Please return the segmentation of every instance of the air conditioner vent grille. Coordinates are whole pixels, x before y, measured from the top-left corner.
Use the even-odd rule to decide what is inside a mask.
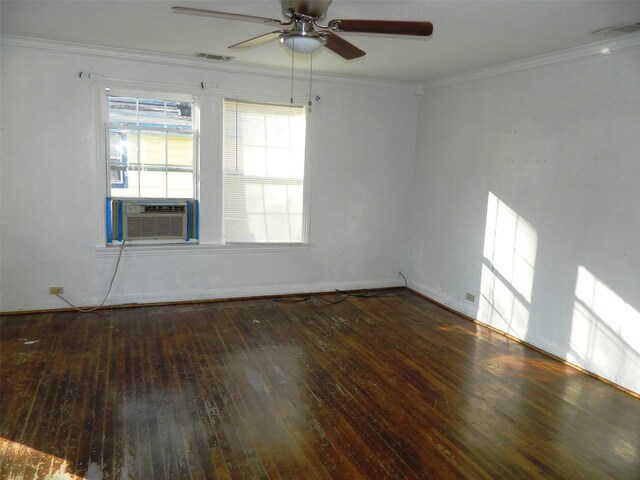
[[[175,215],[151,215],[147,216],[142,215],[138,216],[131,216],[127,217],[127,237],[131,239],[156,238],[182,238],[185,232],[184,217]]]
[[[177,214],[175,213],[184,214],[186,207],[186,205],[143,205],[143,213],[156,213],[161,214],[165,213],[170,214]]]

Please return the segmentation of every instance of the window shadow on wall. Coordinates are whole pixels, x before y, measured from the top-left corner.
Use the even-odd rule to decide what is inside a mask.
[[[609,287],[583,266],[578,267],[567,360],[636,391],[640,391],[640,383],[636,380],[636,385],[630,385],[640,369],[640,313]]]
[[[536,230],[522,217],[492,193],[489,191],[484,244],[478,319],[482,322],[520,338],[524,338],[528,330],[538,239]]]

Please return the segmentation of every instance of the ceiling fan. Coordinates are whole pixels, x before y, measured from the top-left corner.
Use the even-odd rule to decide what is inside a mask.
[[[276,30],[229,46],[229,48],[244,48],[257,46],[272,40],[278,39],[288,48],[296,53],[310,54],[324,46],[345,59],[350,60],[364,56],[365,52],[336,34],[342,32],[349,33],[386,34],[429,37],[433,31],[433,23],[422,21],[371,20],[347,20],[335,19],[323,24],[331,0],[280,0],[284,20],[248,15],[177,6],[172,7],[173,12],[178,13],[216,17],[242,21],[249,21],[292,28]]]

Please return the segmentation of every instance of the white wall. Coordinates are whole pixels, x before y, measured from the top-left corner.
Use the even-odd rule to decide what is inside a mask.
[[[640,41],[627,51],[533,68],[428,88],[421,104],[409,239],[410,283],[414,288],[464,313],[555,354],[634,391],[640,392],[640,90]],[[473,304],[465,299],[467,291],[477,296]]]
[[[325,77],[314,78],[314,92],[322,98],[313,108],[309,124],[310,150],[310,244],[307,248],[238,249],[216,246],[220,211],[211,192],[218,188],[221,131],[202,131],[202,245],[195,247],[144,249],[127,246],[108,304],[196,299],[396,285],[402,284],[398,272],[406,255],[409,194],[406,188],[415,156],[415,126],[418,108],[409,86]],[[96,305],[106,293],[118,251],[100,248],[102,198],[100,177],[104,175],[105,162],[95,147],[102,130],[96,128],[96,75],[126,80],[198,87],[204,81],[210,105],[225,94],[289,101],[290,81],[286,73],[224,66],[215,69],[207,62],[36,42],[24,39],[4,39],[2,47],[1,247],[1,310],[8,311],[65,307],[60,300],[48,294],[48,286],[63,285],[68,298],[78,305]],[[304,71],[296,82],[297,98],[303,101],[309,88]],[[87,72],[93,72],[93,81],[87,79]]]

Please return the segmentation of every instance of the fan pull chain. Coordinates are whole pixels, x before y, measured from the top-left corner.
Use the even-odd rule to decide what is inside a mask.
[[[235,171],[238,172],[238,153],[239,149],[237,144],[240,137],[238,130],[238,102],[235,102],[235,143],[234,147],[235,153]]]
[[[291,63],[291,90],[290,103],[293,104],[293,97],[294,77],[294,66],[295,46],[295,38],[294,36],[291,54],[292,58]]]
[[[313,53],[311,53],[310,56],[310,60],[309,81],[309,89],[308,106],[311,107],[312,105],[312,84],[313,64]]]

